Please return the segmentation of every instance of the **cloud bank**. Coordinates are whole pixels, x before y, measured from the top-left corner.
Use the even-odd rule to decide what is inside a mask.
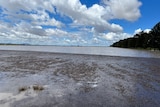
[[[103,0],[98,4],[94,4],[90,7],[85,6],[87,5],[82,4],[80,0],[10,0],[6,1],[2,0],[0,2],[0,42],[24,43],[48,45],[98,45],[96,44],[103,45],[108,45],[118,40],[131,36],[131,35],[123,32],[123,27],[117,23],[111,23],[110,20],[120,19],[130,21],[135,21],[141,16],[139,8],[142,3],[137,0]]]

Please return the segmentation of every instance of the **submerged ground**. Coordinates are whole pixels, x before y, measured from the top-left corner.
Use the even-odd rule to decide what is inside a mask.
[[[88,55],[59,54],[53,53],[31,52],[5,51],[0,51],[0,107],[66,107],[130,107],[158,107],[160,103],[160,64],[160,58],[141,58],[119,57]]]

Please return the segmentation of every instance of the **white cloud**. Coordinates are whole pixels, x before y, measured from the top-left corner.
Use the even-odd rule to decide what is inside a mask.
[[[146,33],[148,33],[152,30],[151,29],[147,29],[143,30],[140,28],[136,30],[135,29],[134,35],[137,34],[141,33],[142,31]]]
[[[101,34],[102,38],[106,39],[106,40],[115,42],[119,40],[127,38],[133,36],[131,34],[123,33],[118,33],[110,32],[106,34],[104,33]]]
[[[103,0],[104,4],[110,8],[112,15],[113,13],[113,18],[124,19],[131,21],[135,21],[136,20],[141,16],[139,8],[142,4],[142,3],[137,0]]]
[[[41,26],[32,26],[30,23],[22,22],[18,24],[15,24],[17,25],[12,28],[12,29],[16,31],[28,33],[39,36],[46,36],[46,33],[44,29],[43,30]]]
[[[68,36],[70,34],[68,32],[58,29],[46,29],[46,32],[48,36]]]
[[[62,0],[58,1],[56,0],[52,0],[53,5],[55,5],[58,11],[58,12],[62,14],[70,17],[73,21],[75,25],[91,26],[94,27],[95,31],[100,32],[109,31],[116,32],[120,32],[124,29],[119,25],[113,24],[108,23],[106,19],[103,18],[104,15],[108,13],[107,12],[106,9],[102,6],[96,4],[89,8],[88,8],[84,5],[81,4],[79,0]]]
[[[103,6],[96,4],[95,4],[89,8],[88,8],[84,5],[81,4],[79,0],[63,0],[59,1],[55,0],[52,0],[53,5],[55,5],[59,13],[71,17],[75,25],[93,26],[91,27],[93,27],[95,31],[101,33],[105,31],[118,32],[122,32],[123,30],[123,28],[119,25],[112,23],[108,23],[108,20],[113,19],[125,19],[130,21],[134,21],[138,19],[141,16],[139,8],[141,4],[142,3],[137,0],[124,0],[123,2],[119,0],[104,0],[104,2],[106,5],[107,6]]]
[[[97,44],[101,42],[98,38],[95,37],[95,39],[94,37],[92,41],[94,41],[92,42]]]
[[[6,13],[7,11],[9,15],[10,12],[10,14],[14,13],[19,12],[22,10],[29,11],[46,10],[47,10],[54,13],[55,12],[51,3],[50,0],[7,0],[7,3],[5,0],[1,0],[0,3],[3,9],[7,10]]]
[[[28,23],[24,22],[19,23],[21,24],[16,24],[16,26],[10,26],[6,23],[0,23],[3,25],[0,25],[0,40],[1,38],[0,42],[3,43],[7,42],[10,43],[8,42],[15,43],[29,43],[34,44],[38,43],[37,44],[41,41],[44,41],[40,43],[42,43],[49,40],[50,38],[50,37],[45,35],[47,34],[46,31],[40,26],[33,26]]]
[[[149,33],[151,30],[152,29],[145,29],[144,32]]]
[[[55,26],[59,28],[62,28],[60,27],[64,26],[64,24],[58,21],[57,21],[53,18],[51,19],[41,21],[37,21],[33,22],[33,24],[38,25],[42,25],[51,26]]]
[[[135,21],[140,17],[140,13],[139,8],[141,4],[138,0],[103,0],[103,5],[99,4],[95,4],[88,8],[79,1],[81,0],[10,0],[6,1],[4,0],[0,0],[0,7],[2,11],[0,11],[1,16],[0,21],[0,37],[4,39],[15,40],[24,40],[25,42],[32,39],[37,41],[43,41],[43,39],[51,42],[53,40],[47,40],[53,38],[57,41],[62,41],[66,41],[66,43],[85,43],[83,44],[91,43],[89,44],[96,43],[101,43],[105,40],[110,41],[114,41],[130,36],[129,34],[123,32],[123,27],[116,23],[108,22],[112,19],[124,19],[130,21]],[[62,18],[69,17],[72,22],[65,24],[62,20]],[[73,25],[77,31],[72,31],[69,29],[74,29]],[[66,40],[62,40],[62,37],[68,37]],[[60,18],[54,18],[58,14]],[[70,25],[68,29],[68,25]]]
[[[3,11],[2,14],[8,15],[4,17],[6,18],[13,22],[13,23],[17,23],[21,20],[25,21],[27,20],[31,21],[31,23],[38,25],[42,25],[55,26],[60,27],[64,25],[59,21],[53,18],[50,18],[49,14],[46,11],[46,10],[54,14],[55,12],[52,4],[50,0],[19,0],[8,0],[7,2],[3,0],[1,0],[0,3],[0,5]]]
[[[136,30],[135,30],[134,34],[138,34],[143,31],[142,30],[141,28],[140,28]]]

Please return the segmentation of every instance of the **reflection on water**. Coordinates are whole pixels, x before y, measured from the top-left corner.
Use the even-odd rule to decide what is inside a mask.
[[[156,52],[147,50],[143,50],[129,49],[120,48],[106,47],[68,47],[52,46],[0,46],[0,50],[12,50],[29,51],[35,51],[48,52],[65,53],[83,54],[100,55],[118,56],[122,56],[135,57],[145,57],[160,58],[160,52]]]

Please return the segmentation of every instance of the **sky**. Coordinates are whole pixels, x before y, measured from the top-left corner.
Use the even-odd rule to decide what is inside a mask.
[[[160,1],[158,0],[6,0],[0,0],[0,43],[28,44],[37,45],[51,45],[74,46],[108,46],[115,42],[126,38],[133,37],[133,35],[142,31],[149,32],[155,24],[160,21],[160,13],[159,15],[160,5],[159,7]]]

